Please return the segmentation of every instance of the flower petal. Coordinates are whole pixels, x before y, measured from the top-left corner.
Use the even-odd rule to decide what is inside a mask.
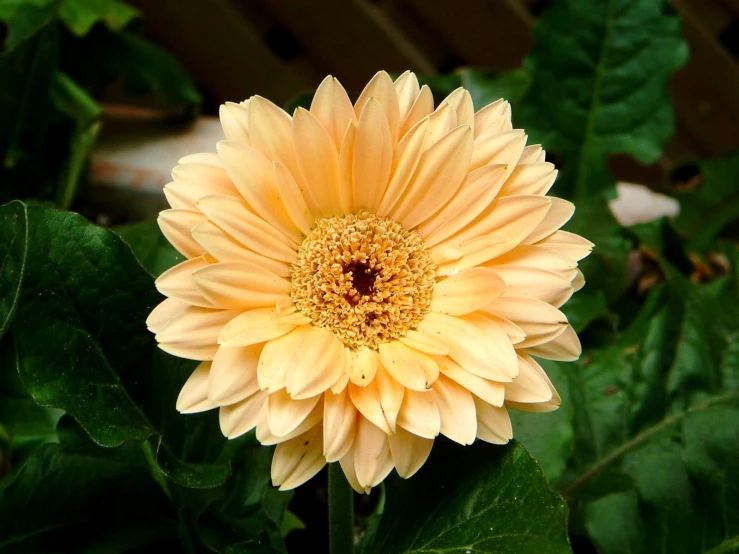
[[[475,148],[470,161],[470,171],[486,165],[496,164],[508,166],[507,174],[511,173],[519,159],[526,143],[526,134],[521,130],[513,130],[502,133],[491,135],[476,141],[475,142]]]
[[[356,434],[357,422],[357,410],[350,398],[348,390],[344,390],[337,394],[327,391],[324,396],[323,432],[324,436],[324,455],[328,462],[339,461],[351,448]]]
[[[248,106],[248,100],[243,105],[231,102],[227,102],[219,107],[219,115],[222,127],[225,135],[228,140],[234,140],[246,145],[250,145],[248,126],[249,111]]]
[[[163,301],[151,312],[146,321],[147,328],[152,332],[156,334],[164,328],[170,320],[190,306],[190,304],[172,298],[168,298]]]
[[[505,407],[498,407],[492,406],[476,397],[474,398],[478,421],[477,437],[483,441],[495,444],[505,444],[513,438],[511,422],[507,411]]]
[[[361,120],[361,114],[370,99],[376,100],[382,108],[387,120],[393,144],[398,143],[400,118],[398,99],[392,80],[385,71],[379,71],[369,82],[360,95],[355,104],[355,113]]]
[[[257,367],[262,349],[262,345],[253,345],[248,347],[220,347],[214,357],[209,376],[208,391],[208,397],[214,405],[223,406],[236,403],[257,392],[260,388],[257,379]]]
[[[362,387],[367,385],[372,382],[380,365],[380,361],[378,353],[374,350],[365,347],[356,352],[352,352],[352,365],[350,375],[351,382],[358,386]]]
[[[522,403],[541,403],[550,401],[553,395],[551,390],[547,381],[542,378],[537,370],[529,363],[530,357],[524,357],[519,355],[519,373],[512,383],[505,384],[505,398],[506,402],[511,401]]]
[[[380,483],[392,470],[393,464],[387,437],[383,431],[365,418],[360,416],[353,448],[353,460],[357,481],[361,488],[373,487]]]
[[[247,346],[271,340],[284,335],[303,323],[289,316],[280,316],[274,308],[258,308],[246,312],[229,321],[223,328],[217,340],[220,344],[226,346]]]
[[[313,200],[318,214],[328,217],[341,213],[338,182],[338,151],[330,135],[315,116],[300,106],[295,112],[292,129],[296,156],[306,188]]]
[[[580,236],[566,231],[558,230],[537,242],[536,245],[540,247],[555,251],[560,254],[574,261],[578,261],[589,255],[595,244]]]
[[[454,109],[458,125],[466,125],[474,129],[475,114],[472,99],[469,92],[460,86],[447,96],[439,105],[439,107],[448,104]]]
[[[236,317],[238,312],[223,310],[215,310],[192,306],[187,308],[172,318],[163,329],[155,335],[161,349],[176,356],[196,360],[212,360],[218,348],[218,337],[223,328]]]
[[[206,217],[200,211],[178,210],[163,210],[158,217],[157,222],[163,234],[172,245],[176,249],[187,258],[195,258],[203,255],[205,251],[194,239],[191,234],[191,229],[199,223],[206,221]]]
[[[302,233],[306,234],[313,225],[314,217],[309,208],[305,197],[290,171],[286,166],[278,161],[272,162],[275,179],[275,183],[288,215]]]
[[[511,129],[511,112],[510,105],[505,99],[500,99],[475,112],[474,121],[475,138],[488,136],[493,134],[497,134]],[[500,125],[501,121],[507,121],[508,125]]]
[[[375,377],[369,385],[362,387],[349,383],[348,390],[352,402],[363,416],[385,432],[389,434],[395,431],[398,412],[403,401],[404,387],[390,377],[384,368],[380,366]]]
[[[156,279],[155,284],[158,291],[167,297],[176,299],[188,304],[202,307],[211,308],[216,307],[213,303],[206,299],[200,291],[195,286],[192,280],[192,273],[197,270],[205,267],[209,265],[207,261],[202,257],[198,257],[183,262],[167,270]]]
[[[207,395],[208,383],[208,377],[211,365],[211,362],[202,362],[193,372],[184,385],[179,394],[176,404],[176,409],[181,413],[197,413],[209,410],[215,407],[209,400]]]
[[[380,359],[382,364],[396,381],[409,389],[423,391],[430,389],[439,374],[438,367],[431,357],[405,345],[399,341],[394,340],[380,344],[379,349]]]
[[[342,343],[331,331],[311,325],[306,325],[302,340],[287,370],[286,388],[291,397],[297,400],[310,398],[327,390],[338,381],[344,371],[344,348]]]
[[[431,114],[434,110],[434,104],[433,95],[430,89],[427,85],[423,85],[420,90],[418,95],[415,100],[408,113],[403,120],[401,125],[399,137],[401,139],[421,120]]]
[[[410,390],[406,390],[398,416],[397,425],[404,428],[412,433],[421,437],[432,439],[438,435],[440,431],[441,421],[438,407],[435,402],[435,395],[430,391],[421,392]]]
[[[550,208],[545,217],[533,231],[529,235],[525,241],[528,244],[533,244],[551,235],[567,222],[573,215],[575,207],[572,203],[565,200],[554,197],[549,197],[552,203]]]
[[[526,334],[526,339],[515,346],[518,348],[527,348],[540,345],[552,341],[565,331],[568,323],[565,315],[561,312],[547,303],[531,298],[502,296],[482,309],[485,311],[500,316],[518,325]]]
[[[352,202],[354,210],[365,209],[376,211],[385,192],[393,163],[393,147],[395,143],[392,137],[388,122],[382,107],[376,99],[370,98],[366,103],[359,118],[353,150],[352,185]]]
[[[484,379],[467,371],[448,357],[435,357],[436,360],[442,374],[455,382],[490,404],[496,406],[502,406],[504,402],[505,387],[503,383]]]
[[[304,483],[317,474],[326,465],[326,460],[323,455],[323,440],[321,427],[317,425],[311,430],[289,441],[281,443],[276,446],[271,469],[272,483],[282,491],[291,490]]]
[[[546,162],[540,163],[518,164],[506,180],[500,192],[501,196],[518,195],[526,195],[530,194],[543,195],[547,193],[553,184],[557,176],[557,171],[553,164]]]
[[[423,353],[433,355],[445,355],[449,354],[449,349],[447,345],[437,337],[431,336],[416,330],[409,330],[403,336],[398,338],[399,341],[408,346]]]
[[[260,388],[273,392],[286,387],[287,372],[295,355],[299,353],[299,347],[308,330],[307,326],[301,326],[279,337],[267,341],[260,356],[257,368],[257,377]]]
[[[314,96],[309,110],[321,123],[331,137],[337,150],[339,149],[350,121],[356,124],[357,121],[353,106],[345,90],[336,78],[328,75],[320,84]]]
[[[439,412],[441,422],[440,433],[461,445],[468,445],[474,442],[477,432],[477,424],[476,411],[473,396],[467,389],[446,376],[442,375],[435,383],[433,388],[434,400]]]
[[[432,298],[429,308],[435,312],[452,315],[465,315],[475,311],[499,297],[506,289],[506,282],[493,270],[481,267],[475,267],[460,272],[436,283],[432,293]]]
[[[582,350],[579,339],[576,334],[571,325],[567,325],[562,333],[551,341],[527,348],[528,353],[542,358],[560,361],[572,361],[576,360],[580,357]]]
[[[359,483],[356,474],[354,459],[353,449],[351,449],[338,461],[351,487],[359,494],[369,494],[371,491],[371,487],[362,487]]]
[[[524,297],[537,299],[557,307],[563,304],[570,298],[574,291],[570,280],[556,273],[540,269],[499,266],[496,271],[508,285],[505,295],[511,297]]]
[[[423,465],[427,460],[432,448],[434,441],[432,440],[420,437],[399,427],[395,434],[388,436],[388,440],[393,462],[400,477],[404,478],[408,478],[415,474]]]
[[[265,408],[258,421],[256,431],[256,439],[263,445],[268,446],[277,444],[288,441],[310,430],[320,423],[323,417],[324,411],[324,402],[322,397],[310,412],[296,428],[284,435],[278,436],[273,434],[269,428],[268,417],[268,407],[265,403]]]
[[[284,436],[297,428],[314,408],[321,398],[320,394],[311,398],[299,400],[293,399],[285,389],[281,389],[268,395],[267,404],[267,419],[270,433],[278,437]]]
[[[289,295],[291,287],[291,282],[256,264],[245,262],[225,262],[208,265],[194,272],[191,277],[195,287],[214,306],[229,309],[250,309],[262,307],[274,307],[280,299]]]
[[[268,392],[264,391],[257,391],[257,392],[235,404],[221,407],[219,411],[219,420],[221,431],[227,438],[232,439],[240,436],[250,431],[255,428],[258,422],[261,411],[267,399]]]

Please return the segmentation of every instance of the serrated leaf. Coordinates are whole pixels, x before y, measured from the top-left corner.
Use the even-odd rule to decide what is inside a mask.
[[[123,2],[116,0],[64,0],[59,9],[59,15],[71,32],[79,37],[88,33],[96,23],[102,22],[112,31],[120,31],[139,15],[138,11]]]
[[[469,447],[435,447],[430,459],[418,473],[409,480],[392,479],[386,484],[387,498],[383,514],[374,535],[366,538],[361,552],[387,554],[420,552],[433,553],[532,553],[545,552],[553,554],[571,552],[567,536],[567,509],[564,501],[547,487],[545,478],[536,463],[521,445],[514,443],[503,447],[478,443]]]
[[[557,192],[566,196],[584,197],[610,191],[612,183],[603,164],[607,156],[617,153],[630,154],[643,163],[653,163],[660,154],[662,146],[672,134],[674,126],[672,109],[666,90],[667,79],[687,60],[687,47],[680,34],[680,21],[665,0],[559,0],[552,3],[539,19],[534,29],[535,45],[524,66],[533,77],[530,90],[517,113],[519,125],[523,124],[533,141],[542,143],[547,150],[557,153],[563,161]]]

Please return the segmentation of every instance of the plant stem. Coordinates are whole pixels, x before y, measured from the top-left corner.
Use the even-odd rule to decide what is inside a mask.
[[[339,462],[329,464],[328,479],[329,532],[330,554],[354,554],[354,519],[353,490],[347,481]]]

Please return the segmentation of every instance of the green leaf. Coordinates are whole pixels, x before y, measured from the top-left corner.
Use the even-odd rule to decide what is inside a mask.
[[[5,51],[9,52],[56,20],[61,0],[6,0],[0,7],[0,20],[7,25],[7,36],[5,42]]]
[[[461,68],[456,71],[447,75],[419,76],[419,82],[430,87],[437,103],[443,100],[446,96],[459,87],[464,87],[469,91],[475,107],[479,109],[501,98],[514,102],[520,100],[525,94],[530,84],[530,75],[523,70],[499,71],[487,71],[471,68]]]
[[[20,377],[35,400],[42,405],[63,409],[73,415],[93,438],[102,445],[115,446],[127,440],[143,440],[155,431],[139,408],[131,399],[119,376],[135,370],[151,353],[151,338],[143,322],[160,297],[152,288],[150,278],[140,267],[126,246],[111,232],[94,226],[78,215],[33,207],[28,209],[28,254],[22,295],[12,329],[18,344]]]
[[[59,15],[71,32],[78,36],[86,35],[97,22],[102,22],[112,31],[121,31],[131,21],[139,15],[138,11],[123,2],[116,0],[64,0],[59,9]]]
[[[588,351],[569,373],[571,398],[575,408],[575,446],[563,493],[579,507],[579,517],[601,553],[666,551],[671,553],[720,552],[723,544],[734,544],[739,533],[739,521],[731,515],[739,511],[739,470],[739,365],[736,343],[739,336],[739,314],[736,284],[730,278],[705,285],[694,285],[665,261],[661,261],[668,283],[652,291],[643,309],[617,343],[606,349]],[[720,504],[713,500],[718,497],[725,498]]]
[[[142,266],[150,273],[156,277],[168,269],[181,262],[185,259],[169,242],[161,232],[155,218],[140,222],[123,225],[115,228],[115,232],[130,246]]]
[[[524,65],[533,78],[529,92],[517,113],[517,124],[522,124],[533,140],[561,157],[561,176],[556,190],[566,196],[585,197],[611,191],[612,182],[605,169],[604,161],[610,154],[625,153],[646,164],[654,162],[661,153],[662,146],[674,131],[673,114],[666,88],[668,78],[687,60],[687,47],[680,34],[680,21],[665,0],[557,0],[541,15],[534,29],[535,45]]]
[[[387,483],[387,498],[381,519],[375,533],[365,539],[362,552],[386,554],[420,552],[494,553],[498,554],[532,552],[562,553],[571,552],[567,536],[567,509],[564,501],[547,487],[546,480],[539,467],[522,446],[514,443],[503,447],[477,443],[463,448],[447,445],[446,449],[435,447],[430,459],[417,475],[408,480],[392,479]]]
[[[175,528],[168,500],[158,489],[150,486],[146,472],[112,461],[71,453],[58,445],[50,444],[40,448],[30,457],[13,481],[0,488],[0,549],[3,553],[58,552],[73,546],[75,552],[94,553],[113,553],[124,552],[174,535]],[[160,544],[161,551],[172,551]]]
[[[14,316],[19,301],[22,282],[25,270],[28,248],[28,228],[26,208],[21,202],[13,202],[4,206],[0,206],[0,339],[4,336]]]

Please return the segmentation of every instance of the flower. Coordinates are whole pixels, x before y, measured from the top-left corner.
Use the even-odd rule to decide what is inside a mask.
[[[158,217],[163,234],[188,259],[157,278],[157,289],[167,297],[146,320],[163,351],[202,362],[184,385],[176,405],[182,414],[219,408],[221,431],[231,439],[254,429],[261,444],[275,445],[271,480],[283,490],[305,483],[328,462],[339,462],[354,490],[368,492],[395,468],[402,477],[410,477],[423,465],[439,433],[465,446],[477,439],[502,445],[513,437],[507,408],[539,412],[557,409],[561,399],[535,358],[574,360],[581,354],[579,340],[559,308],[584,282],[576,263],[592,250],[591,242],[559,229],[575,211],[572,203],[546,195],[557,173],[539,145],[527,146],[524,131],[512,129],[510,105],[502,99],[475,112],[469,92],[459,87],[435,108],[430,90],[407,71],[394,82],[384,71],[373,78],[353,105],[337,80],[329,76],[320,84],[309,111],[299,107],[292,117],[262,97],[220,107],[226,140],[217,144],[217,152],[183,157],[164,190],[171,208]]]

